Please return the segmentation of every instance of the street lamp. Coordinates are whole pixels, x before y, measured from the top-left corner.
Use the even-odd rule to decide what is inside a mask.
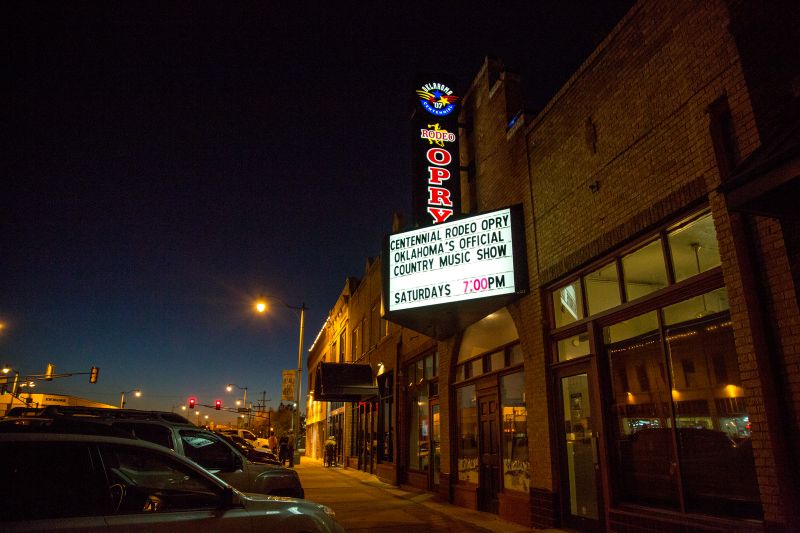
[[[233,383],[229,383],[226,387],[227,392],[231,392],[233,390],[233,386],[241,390],[243,390],[243,398],[242,403],[245,407],[247,405],[246,403],[247,387],[245,386],[243,387]],[[237,401],[237,406],[238,404],[238,399]]]
[[[137,389],[133,389],[135,390],[121,392],[120,407],[120,409],[123,409],[125,405],[125,394],[128,393],[134,393],[135,397],[141,397],[141,390]]]
[[[290,305],[281,299],[275,296],[261,296],[254,306],[258,313],[264,314],[267,310],[266,298],[271,298],[276,300],[286,307],[297,312],[300,322],[298,353],[298,363],[296,377],[296,383],[294,389],[294,394],[295,412],[292,421],[292,427],[295,432],[295,439],[297,439],[300,431],[299,422],[299,404],[301,383],[304,325],[304,317],[306,308],[303,302],[300,307]]]

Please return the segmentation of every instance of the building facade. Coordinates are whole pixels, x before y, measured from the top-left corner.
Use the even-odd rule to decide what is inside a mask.
[[[330,319],[329,348],[342,333],[352,343],[343,362],[370,364],[378,391],[373,397],[343,405],[342,461],[393,482],[433,491],[452,502],[536,527],[572,527],[583,530],[791,531],[800,528],[796,505],[800,475],[800,347],[798,203],[800,196],[800,81],[797,10],[787,2],[708,1],[679,0],[671,3],[639,1],[543,109],[536,113],[524,112],[519,77],[488,58],[463,98],[461,122],[462,212],[477,213],[517,204],[523,205],[530,293],[447,339],[437,341],[380,319],[380,270],[373,261],[348,298],[348,327],[338,329]],[[309,369],[321,358],[312,350]]]

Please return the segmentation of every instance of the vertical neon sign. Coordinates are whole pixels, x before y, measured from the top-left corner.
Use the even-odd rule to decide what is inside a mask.
[[[412,139],[414,154],[414,173],[413,194],[414,224],[419,227],[442,223],[449,220],[454,215],[460,214],[460,184],[458,134],[459,97],[454,92],[451,84],[440,77],[428,77],[418,83],[415,90],[416,102],[412,124]]]

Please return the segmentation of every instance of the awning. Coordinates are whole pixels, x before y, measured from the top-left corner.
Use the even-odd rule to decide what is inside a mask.
[[[718,189],[726,195],[727,204],[731,210],[747,212],[758,215],[781,218],[800,218],[800,210],[797,206],[797,199],[800,195],[800,121],[783,130],[752,153]]]
[[[378,396],[378,388],[375,383],[371,366],[366,364],[328,363],[323,362],[317,366],[315,375],[314,394],[314,401],[331,401],[354,402],[367,400]]]

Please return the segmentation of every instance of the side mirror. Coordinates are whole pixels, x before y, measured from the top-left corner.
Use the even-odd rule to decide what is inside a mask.
[[[233,453],[233,460],[234,470],[242,470],[244,466],[244,462],[241,455],[237,453]]]
[[[218,509],[228,509],[237,506],[241,504],[238,494],[230,487],[225,487],[220,495]]]

